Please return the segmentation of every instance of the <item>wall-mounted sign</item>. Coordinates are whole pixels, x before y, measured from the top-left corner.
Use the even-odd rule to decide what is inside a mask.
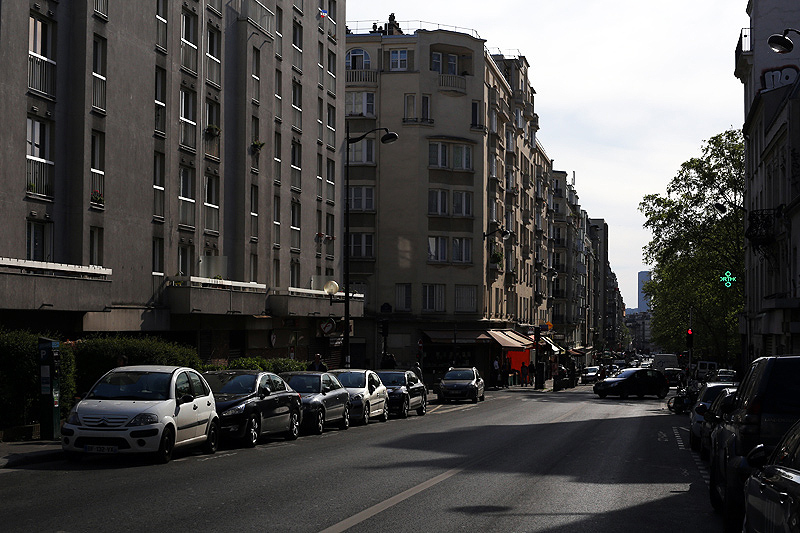
[[[332,333],[336,328],[336,323],[334,319],[329,319],[321,323],[320,328],[323,333],[327,335]]]

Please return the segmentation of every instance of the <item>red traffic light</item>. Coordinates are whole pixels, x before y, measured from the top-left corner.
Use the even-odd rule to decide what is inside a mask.
[[[687,335],[692,335],[693,333],[691,328],[690,327],[687,331]]]

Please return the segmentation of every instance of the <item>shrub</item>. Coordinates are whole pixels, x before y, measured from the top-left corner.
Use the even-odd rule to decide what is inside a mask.
[[[231,360],[227,365],[227,369],[232,369],[262,370],[272,372],[277,374],[290,371],[305,370],[307,363],[287,358],[274,358],[266,359],[262,357],[242,357]]]

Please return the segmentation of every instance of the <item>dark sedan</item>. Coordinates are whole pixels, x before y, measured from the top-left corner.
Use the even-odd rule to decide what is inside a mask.
[[[459,400],[470,399],[475,403],[484,400],[485,384],[479,372],[475,367],[469,368],[450,368],[446,374],[441,379],[439,390],[439,399],[445,403],[451,400]]]
[[[302,416],[300,395],[289,387],[284,380],[275,374],[254,370],[209,371],[202,374],[212,389],[221,424],[221,433],[224,438],[233,438],[239,440],[248,447],[255,446],[262,435],[284,433],[287,439],[297,438]]]
[[[798,531],[800,512],[800,421],[786,433],[767,460],[766,447],[762,444],[757,445],[747,456],[748,464],[757,468],[745,483],[745,517],[742,531],[748,532],[753,531]]]
[[[350,422],[350,406],[349,393],[338,380],[336,376],[327,372],[307,371],[281,373],[281,377],[285,379],[293,389],[300,393],[303,407],[303,421],[314,434],[322,434],[327,423],[337,421],[339,428],[345,430],[349,428]]]
[[[655,395],[659,398],[665,398],[669,390],[668,382],[662,372],[653,369],[629,368],[623,370],[612,377],[600,381],[594,385],[593,390],[600,398],[612,395],[625,399],[630,395],[635,395],[641,398],[646,395]]]
[[[416,409],[417,415],[425,415],[427,411],[427,393],[425,385],[417,376],[413,371],[379,371],[378,375],[388,391],[389,397],[389,412],[397,414],[402,418],[407,418],[409,410]]]

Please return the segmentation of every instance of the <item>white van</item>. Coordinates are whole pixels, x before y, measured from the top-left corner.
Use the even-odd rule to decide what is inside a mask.
[[[698,361],[696,366],[697,374],[696,372],[697,379],[703,379],[709,374],[714,371],[718,368],[718,364],[716,362],[708,361]]]

